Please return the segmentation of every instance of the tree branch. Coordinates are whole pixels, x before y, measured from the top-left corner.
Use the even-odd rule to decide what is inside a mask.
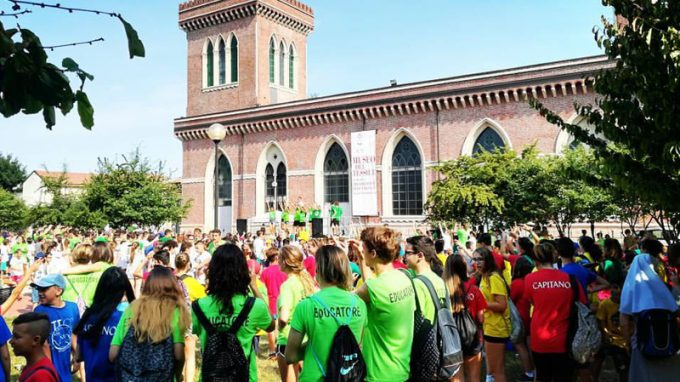
[[[4,11],[0,11],[0,17],[13,17],[18,18],[18,16],[30,13],[32,13],[32,11],[30,10],[23,10],[23,11],[12,13],[7,13]]]
[[[42,46],[43,49],[48,49],[52,50],[56,48],[68,47],[72,46],[83,45],[87,44],[91,45],[96,42],[103,42],[104,38],[101,37],[96,39],[86,41],[71,43],[58,45],[48,46]]]
[[[76,12],[93,13],[99,15],[107,15],[113,17],[120,17],[120,14],[111,12],[108,12],[91,9],[68,7],[63,6],[59,3],[55,4],[49,4],[30,1],[16,0],[7,0],[15,4],[12,8],[16,11],[20,9],[20,4],[35,6],[43,8],[49,8],[58,9],[66,11],[70,13]]]

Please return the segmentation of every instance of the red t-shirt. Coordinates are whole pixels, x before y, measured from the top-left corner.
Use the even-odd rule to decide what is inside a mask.
[[[508,261],[514,269],[516,261],[522,256],[511,254],[508,257]]]
[[[526,295],[525,290],[525,283],[524,279],[516,279],[511,282],[510,288],[510,297],[512,301],[515,305],[518,310],[524,324],[525,328],[530,329],[530,310],[531,304]]]
[[[476,280],[471,278],[464,285],[466,293],[465,304],[466,307],[476,322],[478,321],[479,313],[487,307],[487,303],[481,291],[476,284]],[[480,322],[477,323],[481,324]]]
[[[269,310],[273,317],[277,314],[277,301],[280,291],[281,284],[286,281],[287,275],[281,271],[278,264],[271,264],[270,266],[263,270],[260,279],[266,285],[269,304]]]
[[[407,267],[402,261],[398,260],[394,260],[392,264],[395,269],[408,269]]]
[[[250,259],[246,261],[250,272],[255,273],[253,274],[259,275],[261,270],[261,266],[259,262],[257,260],[253,259]]]
[[[315,278],[316,272],[316,263],[314,255],[310,255],[304,259],[303,264],[308,273],[313,277],[311,278]]]
[[[530,350],[541,353],[564,353],[568,350],[566,344],[569,325],[569,318],[573,300],[573,295],[569,275],[561,271],[553,269],[542,269],[525,276],[524,294],[534,307],[530,330],[531,334],[530,343]],[[586,303],[586,298],[579,284],[579,299],[582,303]]]
[[[493,257],[496,264],[499,270],[500,271],[504,270],[505,266],[504,263],[505,259],[502,254],[501,254],[497,251],[494,249],[492,252]]]
[[[48,357],[44,357],[33,365],[29,367],[24,368],[19,378],[19,382],[59,382],[58,375],[52,363]]]

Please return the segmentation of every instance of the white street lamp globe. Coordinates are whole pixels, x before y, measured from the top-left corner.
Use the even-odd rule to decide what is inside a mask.
[[[224,139],[226,135],[226,129],[222,124],[216,123],[214,124],[213,124],[208,128],[207,133],[208,137],[214,142],[218,142]]]

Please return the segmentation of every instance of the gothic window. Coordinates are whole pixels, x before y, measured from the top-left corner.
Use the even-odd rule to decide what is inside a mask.
[[[226,157],[222,155],[218,161],[218,194],[219,206],[232,206],[232,173],[230,165]]]
[[[225,84],[226,80],[226,49],[225,45],[224,40],[220,38],[218,52],[219,74],[219,82],[218,80],[219,85]]]
[[[238,42],[235,36],[232,35],[230,46],[230,65],[231,73],[230,79],[232,83],[238,82]]]
[[[296,57],[295,56],[294,50],[292,44],[289,49],[289,88],[293,89],[294,87],[294,70],[295,66],[294,61]]]
[[[422,214],[423,197],[422,192],[422,162],[420,154],[414,142],[409,137],[403,137],[396,146],[392,158],[392,193],[393,215],[418,215]]]
[[[206,50],[206,74],[205,72],[206,78],[206,87],[210,87],[214,85],[213,61],[214,59],[213,44],[209,40]]]
[[[286,178],[287,172],[285,164],[282,161],[277,167],[276,173],[277,191],[277,195],[280,200],[283,200],[287,194],[287,186],[286,182],[287,182]]]
[[[282,40],[280,44],[279,51],[279,85],[284,85],[285,75],[285,47]]]
[[[487,151],[491,152],[498,148],[499,149],[504,148],[505,144],[503,140],[497,132],[491,127],[488,127],[484,129],[475,142],[473,149],[473,154],[476,154],[482,151]]]
[[[273,38],[270,40],[269,55],[269,82],[274,84],[275,80],[275,53],[276,55],[275,48],[275,42]]]
[[[324,174],[325,196],[325,202],[331,203],[335,201],[342,202],[349,202],[349,182],[348,159],[340,145],[334,142],[326,155],[324,162]]]

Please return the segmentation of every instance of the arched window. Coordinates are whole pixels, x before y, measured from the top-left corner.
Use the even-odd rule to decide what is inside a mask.
[[[295,66],[294,62],[295,58],[295,52],[292,44],[289,49],[289,85],[288,83],[289,88],[293,89],[294,87],[294,70]]]
[[[275,42],[273,38],[270,40],[269,55],[269,82],[274,84],[275,80]]]
[[[484,129],[475,142],[473,149],[473,154],[476,154],[482,151],[493,151],[498,148],[504,148],[505,144],[503,140],[499,134],[491,127],[488,127]]]
[[[287,182],[286,178],[287,172],[285,164],[282,161],[277,167],[276,173],[277,191],[277,196],[279,200],[283,200],[287,194]]]
[[[348,162],[346,154],[338,143],[333,143],[326,155],[324,162],[324,175],[325,197],[325,202],[331,203],[335,201],[342,202],[349,202],[349,181]]]
[[[392,158],[392,193],[393,215],[418,215],[422,214],[423,197],[422,192],[422,162],[420,154],[414,142],[409,137],[403,137],[396,146]]]
[[[280,44],[279,49],[279,83],[280,85],[284,85],[285,75],[285,47],[282,40]]]
[[[223,154],[218,161],[218,194],[219,206],[232,206],[232,173],[230,165],[226,157]]]
[[[213,44],[209,40],[206,50],[206,67],[205,65],[206,73],[205,71],[206,79],[206,87],[210,87],[214,85],[214,74],[213,69],[214,59]]]
[[[268,211],[270,207],[274,207],[274,188],[273,184],[274,180],[274,170],[273,166],[269,163],[266,167],[265,172],[265,183],[266,193],[265,202],[266,206],[265,211]]]
[[[238,82],[238,42],[235,36],[232,35],[230,46],[230,64],[231,74],[230,78],[232,83]]]
[[[225,84],[226,80],[226,49],[224,40],[220,38],[218,49],[219,76],[219,85]]]

